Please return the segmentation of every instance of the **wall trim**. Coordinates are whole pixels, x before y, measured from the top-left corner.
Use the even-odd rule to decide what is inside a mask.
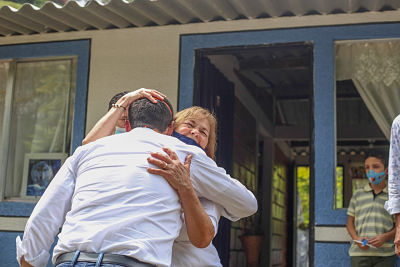
[[[340,242],[347,243],[351,241],[351,238],[347,231],[346,227],[344,226],[337,227],[325,226],[316,226],[315,229],[315,242],[327,242],[331,243],[335,242]]]
[[[26,223],[27,223],[28,217],[0,217],[0,231],[22,232],[24,231]]]

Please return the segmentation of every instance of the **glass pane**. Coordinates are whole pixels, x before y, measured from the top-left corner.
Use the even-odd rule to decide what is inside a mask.
[[[17,63],[16,76],[14,91],[14,96],[12,106],[12,116],[10,146],[13,149],[10,151],[7,172],[7,197],[16,197],[25,193],[21,192],[23,176],[23,171],[26,164],[25,157],[27,154],[38,153],[62,153],[67,151],[66,145],[67,131],[71,122],[68,118],[69,114],[71,83],[72,78],[71,74],[72,60],[62,60],[23,62]]]
[[[368,184],[368,180],[365,176],[364,163],[366,156],[371,153],[383,155],[387,159],[390,131],[392,121],[400,112],[400,54],[400,40],[369,40],[365,41],[339,42],[335,44],[336,103],[337,153],[337,164],[343,166],[343,207],[347,207],[354,191]],[[336,202],[336,208],[340,208],[340,204]]]
[[[297,169],[297,176],[298,206],[298,213],[297,211],[298,218],[297,220],[298,224],[303,224],[303,226],[307,228],[309,224],[309,185],[310,171],[309,166],[298,166]]]
[[[5,103],[5,98],[6,90],[8,75],[9,63],[7,62],[0,62],[0,130],[0,143],[2,139],[3,120]]]
[[[296,266],[308,266],[309,235],[309,194],[310,174],[310,170],[309,166],[299,166],[296,168],[297,186],[297,243],[296,262]]]
[[[336,183],[335,202],[335,207],[338,209],[343,208],[343,168],[342,166],[338,166],[336,169]]]

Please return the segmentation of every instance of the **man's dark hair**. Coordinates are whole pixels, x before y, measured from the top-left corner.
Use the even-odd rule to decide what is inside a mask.
[[[365,159],[366,159],[370,157],[374,157],[380,159],[385,167],[387,167],[388,161],[388,154],[387,150],[370,150],[366,155]]]
[[[173,120],[172,107],[171,103],[165,97],[163,101],[157,100],[157,103],[153,103],[146,98],[135,100],[130,106],[129,109],[129,120],[132,129],[138,127],[147,127],[158,130],[161,132],[165,131],[172,121]]]
[[[130,92],[126,91],[122,91],[124,92],[117,93],[117,94],[113,96],[109,102],[108,110],[110,110],[113,104],[114,104],[122,97],[126,94]]]

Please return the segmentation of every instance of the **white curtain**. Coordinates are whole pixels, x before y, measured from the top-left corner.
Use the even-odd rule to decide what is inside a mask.
[[[335,46],[336,79],[338,81],[351,79],[360,95],[376,122],[387,139],[390,140],[390,130],[392,121],[400,112],[400,41],[380,41],[360,42],[340,44]]]
[[[0,141],[1,143],[3,128],[2,130],[3,124],[3,119],[5,103],[6,88],[7,84],[8,75],[9,63],[7,62],[0,62]]]
[[[19,196],[23,174],[25,155],[29,153],[61,153],[65,152],[65,146],[67,126],[66,118],[68,109],[69,98],[69,94],[71,86],[71,60],[56,60],[51,61],[42,61],[17,63],[16,80],[14,89],[13,112],[11,124],[11,139],[10,145],[11,149],[8,162],[7,177],[12,178],[7,189],[7,197],[13,197]]]

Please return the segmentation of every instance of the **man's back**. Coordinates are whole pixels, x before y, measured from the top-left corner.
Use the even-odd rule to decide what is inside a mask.
[[[84,252],[102,252],[130,256],[144,262],[152,263],[158,266],[168,266],[171,260],[171,253],[173,241],[178,235],[181,226],[179,197],[161,176],[154,176],[147,173],[149,152],[161,152],[163,147],[168,147],[177,152],[179,158],[182,162],[189,153],[193,155],[190,169],[193,186],[200,197],[206,198],[223,207],[222,215],[232,220],[251,215],[257,210],[257,202],[253,194],[237,181],[226,174],[225,170],[218,167],[200,148],[187,145],[175,138],[157,133],[148,128],[136,128],[128,133],[107,137],[77,149],[61,168],[36,206],[27,224],[22,243],[17,240],[17,259],[26,254],[27,260],[38,266],[44,266],[48,258],[48,251],[59,228],[63,228],[54,251],[53,262],[62,253],[80,250]]]
[[[78,250],[88,252],[101,252],[119,254],[130,256],[145,262],[163,266],[170,261],[172,242],[177,236],[181,227],[179,198],[176,193],[162,177],[149,174],[146,169],[149,165],[146,160],[151,151],[160,151],[161,146],[157,146],[152,142],[143,142],[144,136],[134,130],[130,133],[104,138],[81,148],[76,154],[75,169],[76,180],[71,209],[66,215],[66,219],[59,237],[59,241],[54,251],[54,258],[63,253]]]

